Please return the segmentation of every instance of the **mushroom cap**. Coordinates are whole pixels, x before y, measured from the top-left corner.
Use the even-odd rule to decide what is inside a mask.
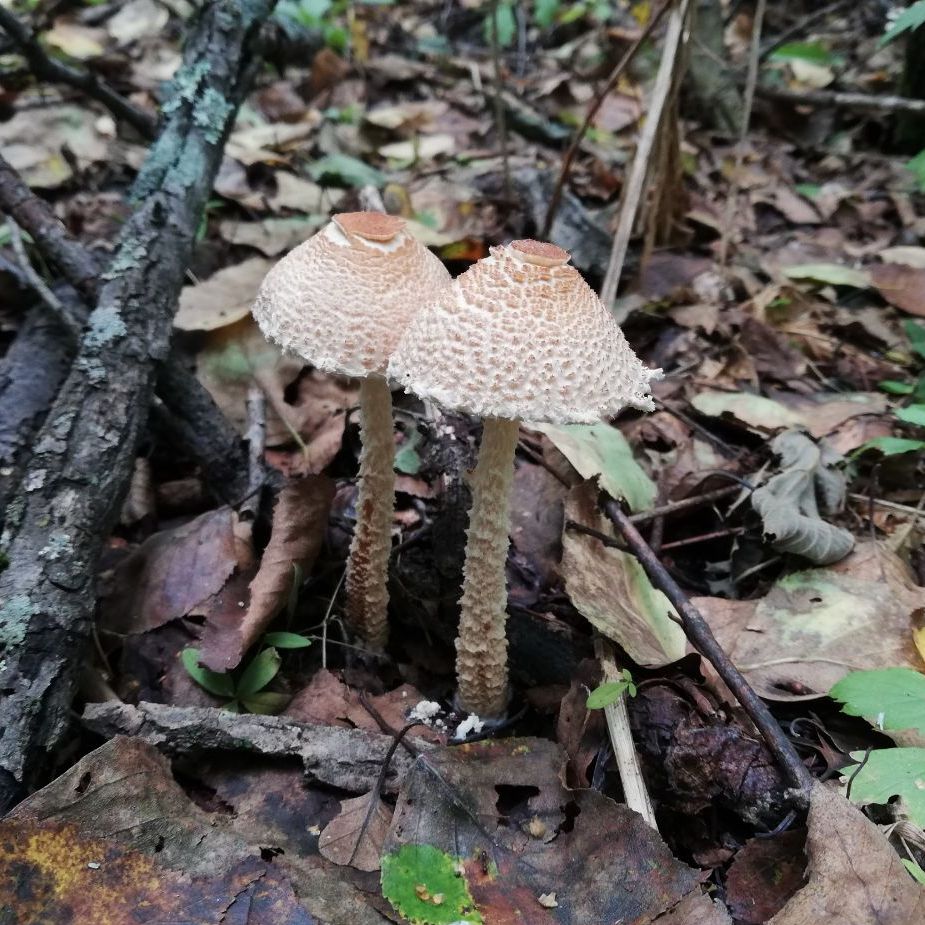
[[[440,260],[410,235],[399,217],[373,212],[355,212],[335,215],[330,223],[283,258],[266,274],[251,312],[266,337],[324,371],[354,376],[384,374],[390,354],[418,307],[452,278]]]
[[[388,367],[388,375],[410,391],[447,407],[486,417],[555,423],[593,423],[629,405],[648,411],[653,408],[648,383],[662,373],[642,366],[612,315],[573,267],[567,265],[570,254],[554,245],[533,241],[516,241],[505,247],[492,247],[490,255],[470,268],[425,305],[406,329]]]

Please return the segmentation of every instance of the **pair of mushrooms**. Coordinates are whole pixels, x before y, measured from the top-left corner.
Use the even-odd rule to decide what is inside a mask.
[[[383,647],[387,639],[387,576],[394,489],[394,443],[389,380],[444,407],[480,416],[485,422],[478,460],[471,482],[472,495],[457,651],[459,705],[486,718],[503,715],[507,704],[506,578],[510,490],[519,422],[593,423],[629,405],[651,411],[648,383],[658,372],[645,368],[631,350],[615,320],[556,245],[524,240],[497,248],[453,281],[438,259],[408,234],[401,219],[375,212],[337,214],[329,225],[284,258],[265,278],[252,313],[268,337],[325,371],[363,377],[360,400],[362,444],[356,526],[347,570],[345,615],[349,624],[372,646]]]

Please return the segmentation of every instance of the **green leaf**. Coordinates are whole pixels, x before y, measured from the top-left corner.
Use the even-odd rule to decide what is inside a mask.
[[[810,199],[816,198],[819,194],[821,190],[821,185],[813,183],[803,183],[795,185],[795,189],[800,195]]]
[[[894,415],[900,420],[906,423],[925,427],[925,404],[914,404],[897,410]]]
[[[537,25],[541,28],[547,28],[552,25],[560,8],[560,0],[534,0],[534,19]]]
[[[464,876],[458,875],[459,860],[430,845],[403,845],[397,853],[387,854],[382,857],[381,874],[382,894],[402,916],[415,925],[451,925],[458,922],[482,923],[483,919],[476,907]]]
[[[858,771],[858,764],[847,767],[840,771],[845,779],[853,777],[850,796],[852,802],[863,805],[872,804],[888,804],[893,797],[900,796],[910,820],[920,828],[925,827],[925,748],[891,748],[874,750],[870,753],[866,762]],[[854,752],[851,757],[860,758],[863,753]]]
[[[852,456],[857,456],[869,450],[878,450],[883,456],[890,456],[919,451],[925,449],[925,441],[889,436],[881,436],[867,441],[851,453]]]
[[[905,164],[906,169],[913,173],[920,192],[925,192],[925,150],[923,150],[909,161]]]
[[[385,184],[386,178],[382,172],[358,159],[342,153],[334,153],[322,157],[309,165],[308,172],[314,181],[337,185],[358,187],[369,185],[380,187]]]
[[[825,284],[840,286],[849,286],[857,288],[866,288],[870,286],[871,282],[869,274],[865,271],[830,263],[810,263],[786,267],[783,271],[784,275],[792,279],[806,279]]]
[[[599,476],[599,486],[614,498],[625,500],[633,511],[638,512],[652,507],[656,496],[656,486],[634,458],[632,450],[622,433],[616,428],[607,424],[581,425],[560,425],[542,424],[535,428],[545,434],[583,478],[590,479]]]
[[[290,694],[263,691],[240,701],[248,713],[272,715],[279,713],[288,705],[292,698]]]
[[[625,680],[622,681],[608,682],[597,687],[588,697],[586,701],[586,705],[588,709],[602,709],[617,701],[629,688],[629,682]]]
[[[904,329],[910,341],[911,349],[925,360],[925,325],[923,325],[911,320],[906,320],[904,324]]]
[[[883,730],[917,730],[925,734],[925,675],[909,668],[888,668],[852,672],[833,686],[828,694],[843,704],[842,711],[848,715],[864,717]]]
[[[494,19],[498,45],[503,48],[510,46],[516,34],[517,24],[512,4],[508,2],[497,3],[494,13]],[[485,40],[490,47],[494,42],[491,12],[490,9],[483,23]]]
[[[771,54],[771,58],[778,60],[791,60],[796,59],[810,62],[816,64],[825,65],[833,63],[833,57],[831,53],[825,46],[818,42],[792,42],[780,46]]]
[[[181,654],[181,662],[194,681],[210,693],[220,697],[232,697],[234,693],[234,683],[229,673],[219,673],[199,665],[199,650],[195,648],[185,648]]]
[[[893,395],[907,395],[912,394],[914,390],[914,386],[910,383],[894,380],[883,380],[877,385],[881,390]]]
[[[921,884],[925,884],[925,871],[914,861],[907,859],[902,859],[903,864],[915,880]]]
[[[289,649],[299,649],[308,647],[312,644],[312,640],[302,635],[296,633],[280,631],[266,633],[263,638],[263,644],[267,646],[272,646],[276,648]]]
[[[915,29],[925,23],[925,0],[919,0],[899,15],[881,39],[879,43],[880,47],[892,41],[905,31]]]
[[[267,648],[258,653],[245,668],[235,688],[235,695],[242,700],[250,698],[265,687],[275,677],[279,670],[281,661],[281,657],[275,648]]]

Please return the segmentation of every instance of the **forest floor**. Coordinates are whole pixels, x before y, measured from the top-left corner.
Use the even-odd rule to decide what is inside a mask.
[[[882,44],[882,11],[838,2],[821,18],[810,3],[772,4],[762,28],[756,97],[747,133],[707,128],[703,98],[686,78],[665,112],[614,309],[636,353],[665,377],[652,385],[657,408],[590,427],[523,425],[517,450],[508,565],[511,717],[499,731],[475,727],[454,711],[453,646],[469,492],[481,424],[396,392],[397,485],[388,655],[368,654],[341,621],[343,568],[352,531],[359,449],[358,382],[322,374],[265,342],[249,311],[268,268],[337,213],[366,207],[369,186],[456,275],[503,241],[544,236],[565,248],[595,291],[603,283],[635,147],[646,123],[665,35],[660,25],[600,104],[550,216],[565,149],[614,67],[654,14],[649,4],[499,4],[494,55],[488,4],[287,2],[278,4],[264,63],[239,110],[200,223],[173,325],[174,351],[253,451],[225,481],[191,452],[160,397],[139,437],[127,495],[98,562],[95,613],[70,724],[24,799],[0,823],[0,922],[503,923],[897,923],[925,919],[925,211],[925,156],[897,145],[904,108],[849,105],[836,94],[897,95],[904,40]],[[98,266],[108,266],[134,209],[128,190],[150,146],[133,128],[70,86],[33,79],[11,43],[1,48],[0,149]],[[180,63],[190,4],[132,0],[103,6],[41,3],[29,14],[52,58],[101,75],[152,120]],[[818,783],[802,794],[713,665],[688,641],[671,605],[596,506],[600,491],[617,498]],[[36,237],[0,227],[0,337],[9,357],[30,316],[73,298]],[[746,5],[733,5],[715,63],[725,100],[741,105],[755,20]],[[13,512],[24,446],[0,425],[2,502]],[[638,759],[653,815],[626,808],[624,769]],[[688,52],[692,59],[712,54],[695,28]],[[0,639],[10,651],[10,612],[2,601]]]

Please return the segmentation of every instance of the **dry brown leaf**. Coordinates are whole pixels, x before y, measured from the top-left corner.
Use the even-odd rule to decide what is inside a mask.
[[[250,584],[250,599],[239,623],[234,626],[218,625],[207,620],[200,646],[201,662],[215,671],[225,671],[237,666],[247,649],[257,640],[277,614],[289,596],[294,578],[294,566],[298,565],[304,574],[309,571],[321,547],[334,491],[334,484],[324,476],[309,476],[285,486],[280,493],[273,515],[272,533],[256,575]]]
[[[103,618],[108,628],[121,633],[143,633],[190,613],[201,603],[219,592],[236,567],[248,555],[235,535],[236,516],[230,508],[224,507],[204,514],[181,526],[154,534],[120,564],[115,573],[112,593],[103,602]]]
[[[909,876],[896,853],[874,824],[837,792],[817,782],[811,793],[806,850],[808,861],[808,882],[767,925],[882,925],[908,925],[925,920],[925,889]]]
[[[869,269],[871,280],[874,286],[889,303],[910,314],[925,317],[925,269],[905,265],[898,263],[873,264]]]
[[[256,257],[218,271],[206,280],[195,285],[184,286],[180,296],[179,307],[173,323],[176,328],[187,331],[209,331],[224,327],[245,318],[249,313],[260,284],[273,264],[272,261]]]
[[[367,794],[342,801],[340,813],[325,827],[320,836],[318,846],[322,856],[339,865],[353,867],[359,870],[369,872],[379,870],[381,853],[391,820],[392,813],[375,790]],[[370,814],[370,803],[375,804]]]
[[[251,247],[270,257],[274,257],[290,250],[310,237],[316,228],[325,221],[326,217],[318,215],[314,219],[296,218],[270,218],[255,222],[243,222],[236,220],[225,220],[219,223],[219,235],[229,243]]]
[[[793,700],[822,696],[850,670],[904,666],[918,669],[921,663],[911,637],[915,620],[925,607],[925,602],[905,563],[882,542],[860,542],[853,553],[835,565],[798,572],[781,578],[763,599],[755,601],[733,601],[712,597],[695,598],[693,602],[709,621],[718,640],[761,697],[774,700]]]
[[[649,666],[665,665],[684,656],[685,636],[680,626],[671,619],[674,610],[663,593],[653,587],[636,559],[629,554],[603,545],[599,540],[567,529],[563,535],[563,552],[561,569],[569,596],[578,611],[607,638],[616,641],[636,663]],[[571,490],[566,502],[565,517],[602,532],[608,533],[608,523],[597,508],[598,487],[595,481],[588,481]]]

